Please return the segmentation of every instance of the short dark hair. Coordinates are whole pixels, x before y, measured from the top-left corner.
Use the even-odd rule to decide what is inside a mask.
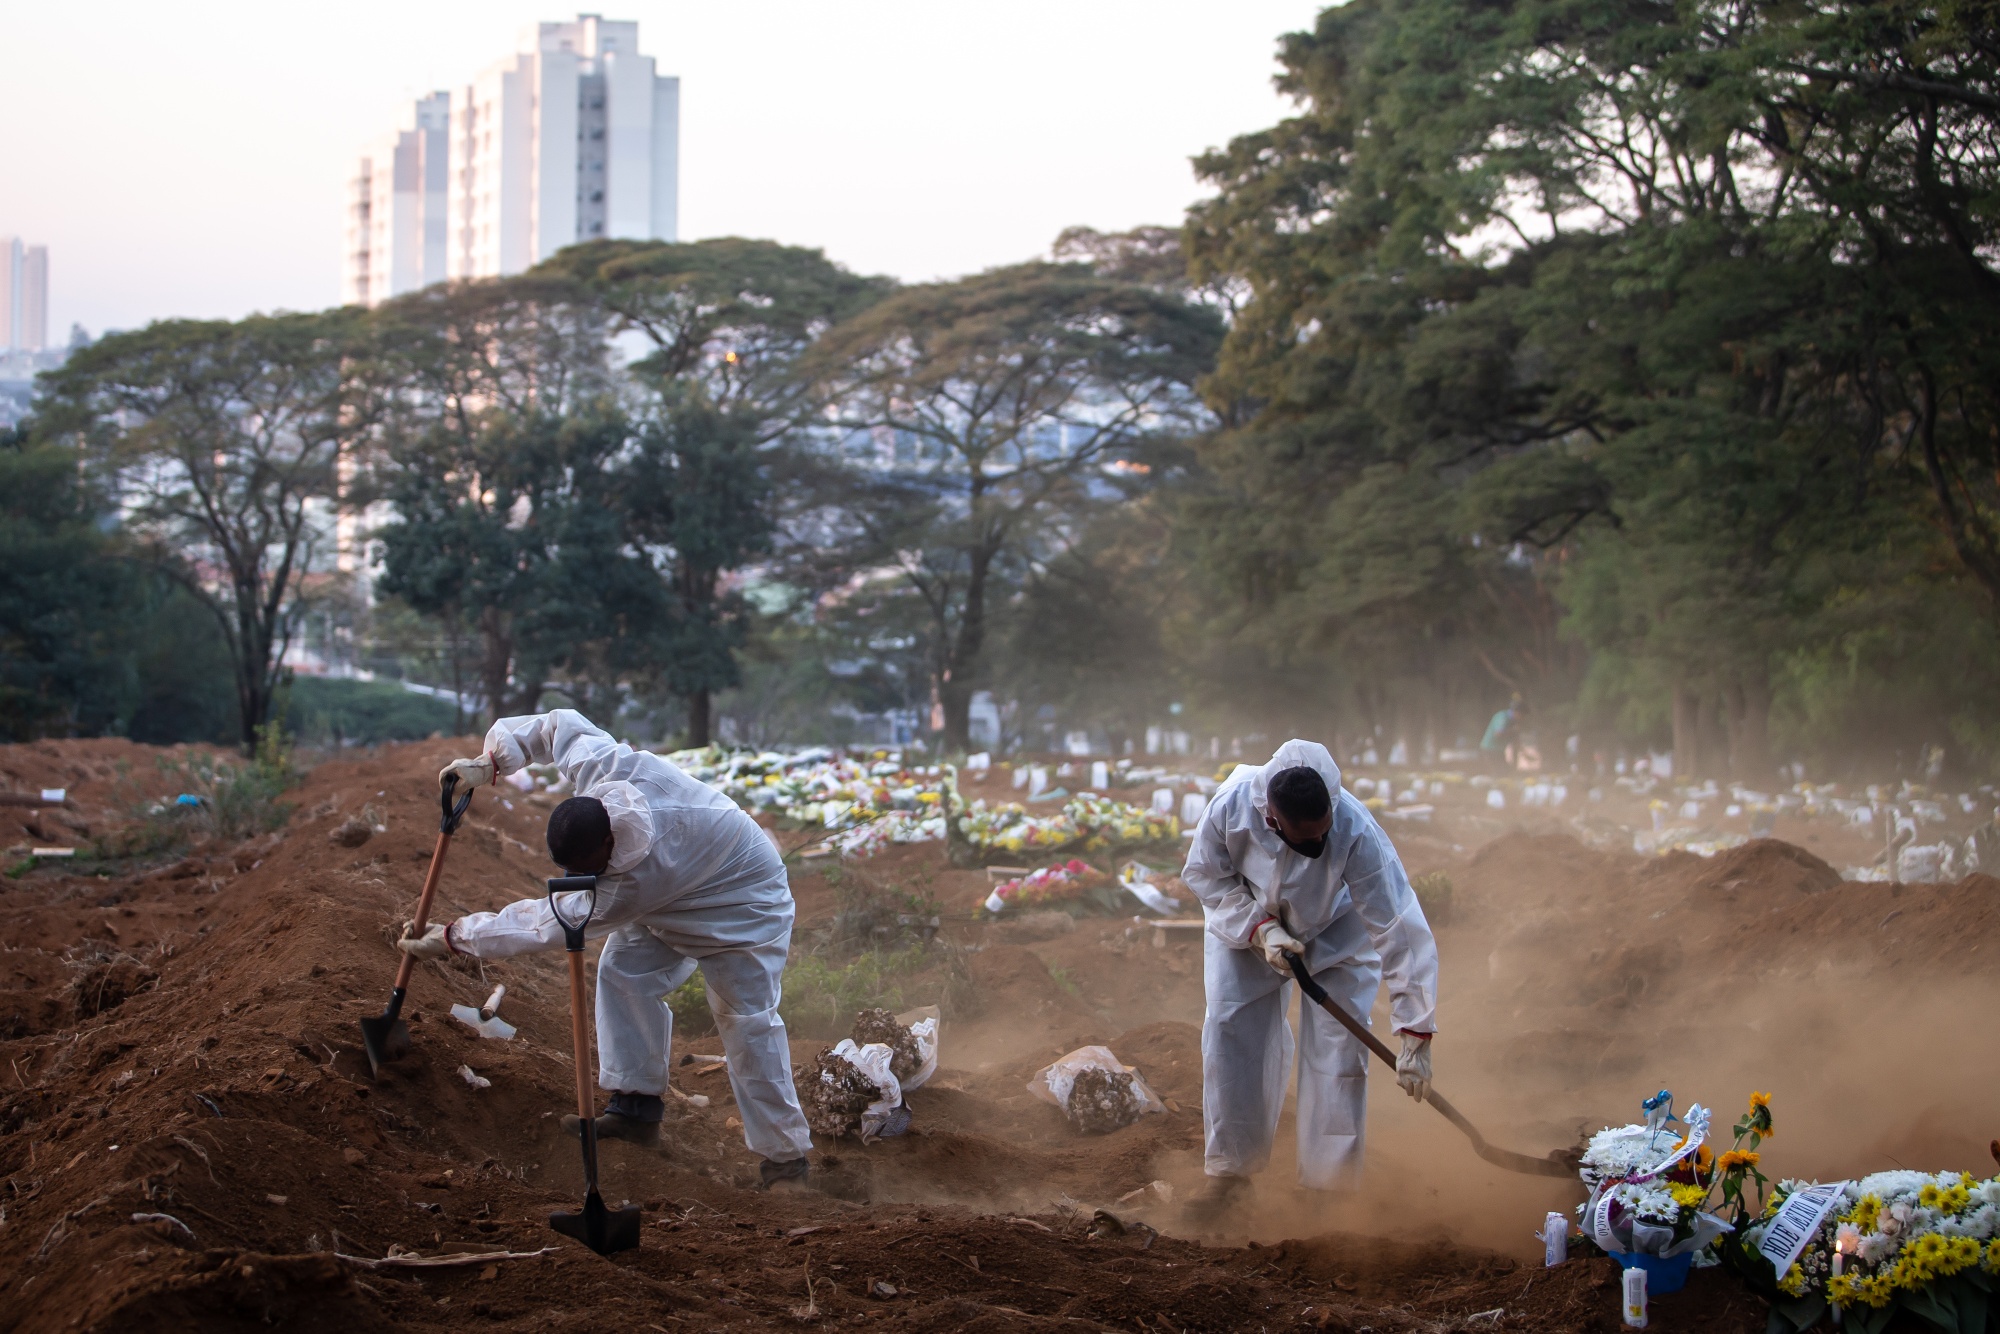
[[[594,862],[611,830],[608,813],[602,802],[593,797],[575,796],[562,801],[552,812],[547,827],[547,844],[553,860],[566,869]]]
[[[1331,799],[1326,783],[1318,771],[1308,766],[1294,766],[1281,771],[1270,780],[1268,790],[1270,802],[1276,813],[1288,821],[1299,823],[1311,823],[1327,817],[1331,810]]]

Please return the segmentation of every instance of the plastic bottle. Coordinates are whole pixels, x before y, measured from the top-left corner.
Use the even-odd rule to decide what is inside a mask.
[[[1633,1328],[1646,1328],[1649,1324],[1647,1313],[1647,1273],[1644,1268],[1635,1267],[1624,1269],[1622,1286],[1623,1298],[1623,1319],[1625,1326]]]
[[[1565,1263],[1567,1259],[1568,1218],[1561,1211],[1549,1211],[1545,1217],[1544,1227],[1540,1235],[1545,1244],[1545,1267],[1553,1267]]]

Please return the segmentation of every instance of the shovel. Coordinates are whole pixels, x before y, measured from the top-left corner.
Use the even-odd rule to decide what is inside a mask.
[[[400,963],[388,1005],[382,1015],[359,1020],[372,1077],[379,1075],[380,1066],[408,1052],[412,1040],[400,1014],[416,959],[405,952]],[[413,921],[417,935],[426,930],[428,915],[440,877],[450,839],[463,819],[473,795],[471,787],[454,803],[455,777],[445,777],[440,788],[441,818],[438,837]]]
[[[552,1213],[549,1222],[554,1230],[581,1242],[602,1256],[640,1246],[641,1208],[634,1206],[610,1211],[599,1194],[597,1148],[593,1102],[588,1073],[589,1044],[585,1025],[583,959],[585,929],[594,911],[596,876],[568,876],[548,879],[549,907],[564,932],[569,968],[577,1108],[586,1185],[585,1203],[580,1211]],[[557,895],[570,892],[585,892],[590,896],[583,919],[574,923],[563,916]]]
[[[1505,1170],[1529,1175],[1575,1178],[1580,1160],[1575,1150],[1555,1150],[1545,1157],[1539,1158],[1490,1145],[1479,1131],[1448,1101],[1431,1088],[1424,1099],[1466,1136],[1479,1157]],[[1366,1025],[1329,996],[1313,979],[1299,956],[1288,954],[1287,958],[1293,973],[1307,997],[1323,1009],[1393,1070],[1398,1059]]]

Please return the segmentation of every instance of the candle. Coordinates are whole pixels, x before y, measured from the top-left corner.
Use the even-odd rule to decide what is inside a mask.
[[[1845,1238],[1841,1238],[1836,1242],[1831,1261],[1831,1277],[1840,1277],[1844,1271]],[[1836,1327],[1842,1324],[1842,1311],[1838,1302],[1830,1302],[1830,1321]]]

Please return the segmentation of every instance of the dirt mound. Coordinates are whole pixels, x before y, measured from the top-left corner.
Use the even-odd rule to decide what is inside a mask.
[[[1838,871],[1811,852],[1789,843],[1769,838],[1756,840],[1725,851],[1710,859],[1691,858],[1694,866],[1680,860],[1691,855],[1676,851],[1666,865],[1692,875],[1694,888],[1727,891],[1754,884],[1762,895],[1781,895],[1820,892],[1834,888],[1843,881]]]
[[[1201,1182],[1200,943],[1122,920],[1092,919],[1051,940],[1011,945],[966,916],[985,879],[947,868],[935,845],[895,849],[860,869],[815,859],[796,872],[803,937],[827,933],[856,886],[945,903],[943,932],[980,997],[977,1013],[947,1014],[940,1071],[910,1097],[915,1129],[888,1142],[824,1144],[814,1157],[815,1194],[757,1194],[725,1075],[676,1065],[668,1118],[662,1154],[606,1145],[605,1193],[644,1205],[646,1245],[607,1261],[558,1240],[545,1217],[579,1199],[578,1152],[555,1125],[572,1096],[566,985],[560,956],[422,965],[411,987],[412,1055],[369,1081],[355,1020],[381,1008],[396,961],[390,940],[415,899],[436,832],[430,774],[473,743],[445,740],[339,759],[311,772],[281,833],[83,876],[43,867],[0,888],[0,1298],[0,1331],[191,1326],[709,1328],[860,1319],[899,1329],[1011,1328],[1058,1318],[1128,1328],[1603,1329],[1615,1323],[1616,1286],[1604,1261],[1544,1273],[1529,1260],[1541,1211],[1575,1203],[1573,1186],[1503,1176],[1483,1166],[1435,1115],[1372,1081],[1368,1192],[1349,1203],[1287,1195],[1289,1122],[1245,1236],[1277,1245],[1196,1245],[1170,1199]],[[1754,845],[1710,862],[1600,854],[1563,837],[1504,838],[1455,867],[1461,917],[1443,932],[1438,1083],[1499,1140],[1539,1151],[1615,1117],[1662,1082],[1720,1103],[1753,1086],[1777,1091],[1781,1132],[1766,1163],[1804,1174],[1852,1174],[1888,1155],[1962,1167],[1982,1163],[2000,1059],[1981,1025],[1949,1023],[1948,1058],[1903,1023],[1915,996],[1940,1016],[1991,1012],[2000,884],[1983,876],[1938,888],[1828,883],[1825,865],[1782,844]],[[541,892],[546,798],[482,791],[445,867],[439,917]],[[1170,1108],[1102,1136],[1081,1136],[1025,1085],[1048,1060],[1091,1042],[1110,1046]],[[154,754],[119,742],[0,749],[6,781],[84,793],[79,818],[121,819],[118,764],[152,773]],[[1655,1303],[1656,1328],[1754,1331],[1763,1315],[1718,1276],[1699,1274],[1686,1296]],[[483,1041],[447,1016],[501,980],[515,1042]],[[549,1253],[458,1268],[381,1267],[392,1246],[437,1257],[473,1249]],[[384,830],[348,846],[363,806]],[[675,1058],[720,1042],[677,1034]],[[801,1073],[825,1044],[794,1040]],[[1845,1051],[1874,1062],[1858,1088]]]

